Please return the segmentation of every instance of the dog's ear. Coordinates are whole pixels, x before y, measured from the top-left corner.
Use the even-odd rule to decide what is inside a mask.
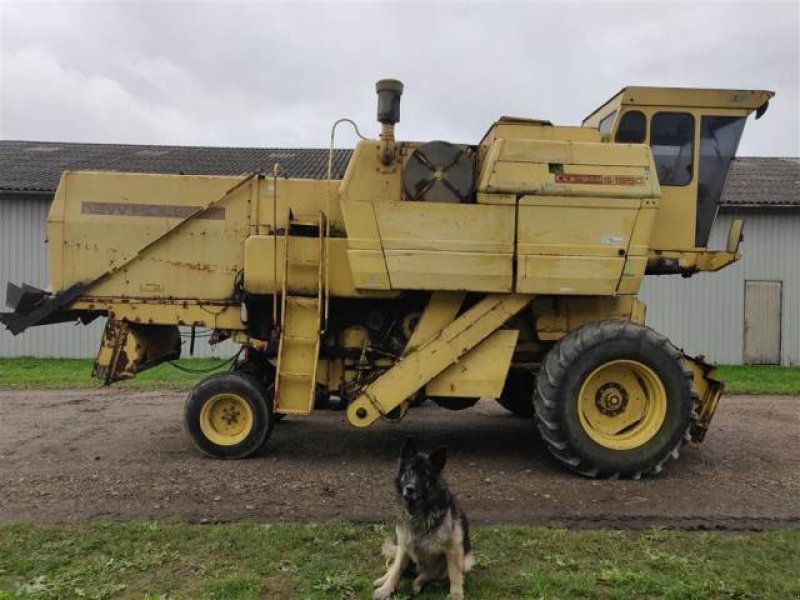
[[[446,447],[441,447],[431,453],[429,457],[429,461],[434,470],[437,474],[442,472],[446,462]]]
[[[404,440],[401,452],[401,460],[406,461],[417,453],[416,447],[411,437],[406,437]]]

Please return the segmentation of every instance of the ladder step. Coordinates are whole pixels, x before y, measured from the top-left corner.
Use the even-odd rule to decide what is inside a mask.
[[[283,339],[288,342],[307,343],[316,343],[317,338],[313,337],[292,335],[288,334],[284,334]]]
[[[297,259],[292,257],[289,261],[289,268],[298,267],[312,268],[316,269],[320,266],[320,262],[318,258],[304,259]]]
[[[312,375],[311,373],[303,372],[295,372],[285,371],[280,373],[280,377],[285,379],[304,380],[310,380]]]

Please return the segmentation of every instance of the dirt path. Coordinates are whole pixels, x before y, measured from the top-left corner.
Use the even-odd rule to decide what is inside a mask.
[[[449,449],[448,479],[474,522],[562,523],[577,526],[615,525],[630,527],[657,525],[692,528],[758,529],[779,526],[800,527],[800,397],[735,397],[723,399],[712,431],[701,449],[686,447],[678,463],[671,463],[663,476],[639,481],[591,481],[567,473],[551,459],[533,431],[532,423],[514,418],[493,402],[483,401],[472,409],[453,413],[427,403],[398,424],[382,423],[362,431],[347,426],[343,412],[320,411],[307,418],[285,419],[276,428],[264,453],[253,459],[232,462],[209,460],[197,454],[184,436],[181,421],[184,393],[97,391],[0,392],[0,522],[184,517],[194,520],[384,520],[391,517],[391,481],[401,438],[412,434],[423,448],[445,443]]]

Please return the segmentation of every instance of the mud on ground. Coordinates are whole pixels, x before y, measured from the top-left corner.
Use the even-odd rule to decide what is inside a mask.
[[[482,401],[472,409],[453,413],[429,403],[411,411],[402,423],[381,423],[362,431],[347,425],[343,412],[318,411],[306,418],[287,418],[277,425],[263,453],[245,461],[217,461],[200,456],[183,434],[181,418],[185,393],[112,391],[0,391],[0,523],[20,520],[40,522],[181,517],[201,522],[236,520],[327,520],[384,521],[392,518],[392,478],[402,438],[412,434],[423,449],[445,444],[450,449],[446,477],[473,521],[480,523],[519,523],[638,527],[656,525],[687,528],[758,529],[782,526],[800,527],[800,397],[725,397],[703,446],[685,448],[679,461],[670,463],[662,476],[635,481],[593,481],[570,474],[550,458],[531,422],[514,418],[493,401]]]

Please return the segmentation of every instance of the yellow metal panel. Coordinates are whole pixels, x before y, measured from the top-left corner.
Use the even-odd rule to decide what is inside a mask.
[[[245,255],[244,288],[249,292],[257,294],[270,294],[279,290],[283,279],[284,259],[284,236],[277,236],[276,240],[269,234],[248,237],[245,243]],[[390,297],[395,294],[378,293],[372,292],[367,289],[357,289],[351,269],[352,258],[348,258],[347,238],[330,238],[328,242],[330,277],[330,292],[332,296],[350,297]],[[297,271],[292,273],[292,285],[298,289],[315,293],[318,275],[315,269],[308,268],[305,272]],[[314,237],[298,238],[292,240],[292,251],[298,256],[317,257],[319,250],[319,241]],[[378,271],[385,274],[385,266],[382,253],[364,253],[359,254],[376,255],[382,268]],[[277,261],[273,260],[274,249],[277,249]],[[383,289],[389,289],[388,276]],[[277,276],[274,275],[274,265],[277,265]]]
[[[480,143],[482,148],[487,147],[494,141],[498,139],[526,139],[599,142],[600,136],[598,131],[586,128],[571,126],[553,126],[547,122],[509,117],[503,117],[493,124],[484,136]]]
[[[636,298],[629,296],[616,297],[600,296],[564,296],[555,298],[537,298],[532,304],[530,310],[535,322],[536,334],[539,339],[545,341],[556,341],[568,332],[590,322],[608,319],[622,319],[642,324],[645,322],[645,304]]]
[[[719,109],[737,109],[747,113],[759,107],[774,96],[774,92],[762,90],[744,90],[658,87],[629,86],[622,89],[609,100],[584,119],[583,126],[596,127],[601,118],[621,106],[646,106],[651,105],[675,107],[701,107]]]
[[[624,263],[624,258],[577,256],[569,256],[519,255],[520,268],[515,291],[519,293],[566,295],[613,295],[616,291]]]
[[[456,364],[448,368],[426,385],[426,394],[430,396],[497,398],[501,395],[520,331],[514,330],[498,330],[468,353]]]
[[[385,251],[394,250],[419,250],[467,252],[513,253],[515,212],[513,206],[504,206],[424,202],[374,203],[375,212],[382,245]]]
[[[628,86],[622,90],[622,105],[649,106],[691,107],[702,108],[724,108],[745,110],[749,112],[761,106],[773,96],[775,92],[761,90],[710,89],[696,88],[680,88],[633,86]]]
[[[520,140],[504,140],[499,142],[501,146],[498,162],[522,162],[543,163],[556,162],[575,165],[607,167],[605,172],[608,173],[608,167],[616,166],[645,167],[650,165],[650,150],[645,144],[624,144],[612,145],[601,143],[566,141]]]
[[[646,256],[628,256],[625,262],[622,275],[617,288],[617,293],[622,294],[638,294],[645,272],[648,260]]]
[[[55,291],[65,289],[74,282],[65,283],[64,262],[66,254],[64,244],[64,225],[66,206],[66,195],[67,185],[71,173],[67,171],[62,174],[50,208],[46,227],[49,259],[48,264],[50,272],[50,281],[51,289]]]
[[[382,415],[386,415],[447,368],[462,359],[468,352],[528,305],[532,296],[516,295],[489,295],[466,311],[436,336],[417,350],[402,358],[397,364],[368,386],[347,408],[347,421],[358,427],[366,427]]]
[[[636,222],[631,237],[628,249],[628,254],[636,256],[646,256],[649,250],[650,244],[650,240],[655,222],[658,215],[659,201],[655,200],[642,200],[641,207],[637,215]]]
[[[406,353],[415,350],[431,339],[455,319],[463,303],[465,294],[456,292],[433,292],[424,310],[421,315],[415,328],[406,345]]]
[[[201,327],[229,330],[245,330],[241,320],[241,312],[239,303],[225,302],[204,302],[173,299],[167,302],[163,299],[135,300],[120,298],[106,298],[86,296],[75,302],[71,307],[77,310],[104,311],[108,313],[109,318],[129,321],[137,323],[160,324],[195,325]]]
[[[341,204],[346,230],[349,248],[357,250],[381,250],[380,235],[372,201],[364,201],[342,200]]]
[[[639,200],[621,199],[567,199],[554,197],[525,196],[521,199],[518,219],[517,250],[520,255],[535,254],[618,257],[627,250],[640,204]]]
[[[250,232],[254,234],[271,234],[273,222],[277,221],[277,229],[285,229],[290,208],[295,220],[318,221],[320,210],[330,211],[327,215],[332,230],[344,229],[342,213],[338,201],[339,181],[335,180],[329,182],[322,180],[286,179],[282,177],[275,178],[267,176],[259,185],[258,227]],[[327,202],[329,186],[331,193],[330,207]],[[273,211],[273,204],[277,205]],[[272,201],[276,198],[277,202]]]
[[[194,218],[176,234],[143,251],[144,247],[176,227],[197,210],[217,200],[243,178],[82,172],[69,174],[63,231],[64,285],[90,280],[136,257],[130,264],[92,289],[91,294],[99,296],[141,298],[198,298],[220,300],[232,296],[232,277],[243,267],[243,243],[249,232],[250,206],[250,189],[245,185],[209,211]]]
[[[393,289],[461,290],[488,291],[511,291],[512,262],[515,210],[513,206],[412,202],[398,203],[386,202],[374,204],[390,281]]]
[[[381,245],[379,232],[372,200],[349,200],[342,198],[341,205],[345,225],[347,233],[348,258],[354,284],[358,289],[379,290],[390,290],[390,285],[388,273]],[[333,285],[333,277],[330,284]]]
[[[653,173],[650,149],[644,145],[616,145],[601,143],[518,140],[498,140],[491,145],[483,163],[478,185],[478,193],[535,194],[604,197],[658,198],[658,183]]]
[[[486,186],[485,191],[524,194],[534,193],[574,197],[647,198],[656,197],[655,188],[649,167],[584,165],[575,163],[563,163],[563,174],[550,173],[548,163],[520,162],[502,161],[493,166],[492,175]]]
[[[122,262],[134,254],[147,243],[164,234],[185,218],[193,208],[198,208],[215,200],[241,179],[240,177],[218,177],[139,174],[104,172],[72,172],[67,179],[64,216],[68,261],[81,263],[70,267],[79,270],[72,281],[88,279],[103,272],[110,266]],[[219,224],[220,218],[204,219],[205,224]]]
[[[382,251],[363,250],[348,250],[348,257],[355,287],[361,290],[390,290],[391,286],[387,270],[386,262]]]
[[[514,194],[504,194],[486,193],[478,192],[476,195],[476,200],[478,204],[490,204],[509,205],[514,206],[517,202],[517,196]]]
[[[484,253],[386,250],[385,257],[389,271],[392,289],[427,290],[448,290],[457,291],[466,290],[482,292],[510,292],[512,288],[512,255]]]
[[[402,160],[414,149],[405,144],[399,144],[399,153],[401,160],[397,160],[391,165],[384,165],[380,160],[380,142],[370,140],[360,142],[356,147],[347,169],[340,188],[340,198],[345,201],[400,201],[402,197]]]

